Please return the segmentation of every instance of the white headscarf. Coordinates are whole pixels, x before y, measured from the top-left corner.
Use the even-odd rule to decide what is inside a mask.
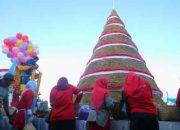
[[[37,85],[35,81],[31,80],[27,82],[29,83],[26,84],[26,88],[29,89],[30,89],[35,93],[37,89]]]

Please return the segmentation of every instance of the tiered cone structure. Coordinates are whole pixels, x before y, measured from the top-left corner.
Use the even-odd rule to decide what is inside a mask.
[[[119,92],[122,88],[125,80],[125,77],[128,72],[134,72],[139,75],[147,79],[150,83],[152,87],[153,91],[154,94],[157,100],[161,99],[155,103],[160,102],[162,102],[161,98],[162,94],[155,82],[153,76],[148,69],[144,60],[139,53],[137,47],[133,41],[130,35],[125,28],[125,27],[124,23],[123,23],[115,10],[113,10],[108,18],[103,31],[99,38],[98,42],[94,48],[92,57],[90,59],[87,63],[87,65],[84,74],[80,77],[80,81],[79,82],[78,87],[84,89],[86,93],[83,99],[84,103],[91,104],[91,94],[94,82],[97,77],[102,76],[107,76],[109,79],[112,86],[117,86],[117,85],[122,86],[122,87],[116,88],[118,89],[110,89],[115,100],[119,100],[120,95]]]

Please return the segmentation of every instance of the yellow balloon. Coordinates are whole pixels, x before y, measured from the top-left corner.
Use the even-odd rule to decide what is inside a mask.
[[[16,42],[16,46],[21,46],[23,42],[21,41],[23,40],[19,40]]]
[[[33,50],[28,48],[27,50],[28,54],[32,52],[32,51]]]
[[[33,46],[34,45],[30,44],[27,46],[29,47],[27,48],[32,50]]]

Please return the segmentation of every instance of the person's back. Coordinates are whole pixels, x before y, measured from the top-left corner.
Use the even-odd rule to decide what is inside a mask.
[[[51,98],[50,100],[52,108],[51,120],[53,121],[54,120],[58,120],[71,119],[75,119],[75,113],[73,99],[73,93],[77,91],[78,94],[79,90],[78,92],[75,87],[71,85],[70,85],[68,89],[64,90],[60,90],[60,91],[55,87],[52,89],[51,94]]]
[[[143,112],[148,113],[157,114],[157,112],[155,106],[153,102],[152,90],[150,85],[146,80],[142,79],[140,79],[142,83],[143,86],[139,85],[134,92],[127,96],[128,98],[129,105],[131,109],[129,110],[132,112]],[[127,95],[127,90],[126,93]]]
[[[82,97],[82,93],[77,87],[73,87],[75,86],[69,84],[67,78],[63,77],[61,77],[58,81],[56,86],[52,88],[52,89],[50,93],[50,104],[52,108],[51,107],[50,121],[49,126],[49,130],[60,130],[58,129],[67,130],[75,130],[75,111],[74,104],[79,103]],[[74,95],[78,96],[76,98],[74,103],[73,101],[73,95]]]
[[[159,127],[157,119],[157,111],[155,106],[153,102],[152,90],[150,85],[148,81],[146,79],[142,78],[136,74],[134,73],[128,73],[125,80],[124,90],[125,96],[127,100],[130,110],[130,121],[131,119],[130,126],[130,130],[159,130]]]

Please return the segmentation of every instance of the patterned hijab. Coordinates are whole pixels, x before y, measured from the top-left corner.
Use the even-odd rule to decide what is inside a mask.
[[[65,77],[61,77],[58,81],[56,86],[57,90],[65,90],[69,88],[69,84],[67,78]]]

